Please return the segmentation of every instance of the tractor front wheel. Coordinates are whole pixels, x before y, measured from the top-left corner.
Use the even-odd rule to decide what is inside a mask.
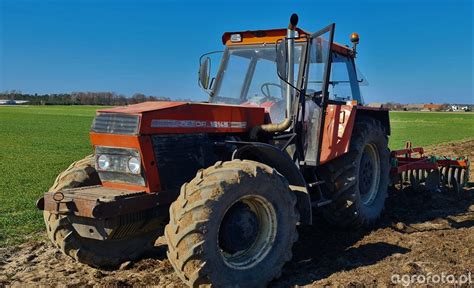
[[[211,284],[217,287],[250,287],[263,286],[280,275],[282,267],[292,256],[292,245],[297,239],[296,224],[299,216],[295,207],[296,197],[289,189],[289,185],[285,178],[273,169],[263,164],[252,161],[233,160],[228,162],[218,162],[212,167],[199,171],[192,181],[183,185],[179,197],[170,207],[170,222],[165,229],[165,235],[168,245],[168,257],[180,278],[187,284],[193,287]]]
[[[44,211],[44,218],[48,236],[54,245],[66,255],[71,257],[77,261],[95,267],[111,267],[116,266],[127,260],[132,260],[137,258],[147,250],[153,247],[155,241],[159,234],[163,229],[155,229],[145,234],[128,237],[124,239],[117,239],[99,240],[81,237],[75,229],[73,224],[77,222],[94,225],[94,219],[87,218],[70,215],[59,215],[48,211]],[[85,158],[72,164],[57,177],[50,191],[55,192],[64,189],[97,185],[101,184],[99,177],[95,169],[94,156],[90,155]],[[117,226],[116,230],[121,229],[135,227],[133,223],[127,222],[127,218],[134,218],[124,215],[122,219],[117,219],[124,227]],[[149,218],[143,221],[138,225],[150,225],[146,227],[164,226],[163,223],[156,223],[157,219]]]

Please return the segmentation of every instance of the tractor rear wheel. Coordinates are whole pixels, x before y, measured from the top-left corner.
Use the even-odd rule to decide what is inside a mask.
[[[357,228],[361,226],[371,226],[379,217],[383,209],[388,190],[390,165],[389,160],[388,138],[385,130],[380,121],[370,118],[361,118],[356,121],[351,139],[350,152],[322,166],[319,171],[319,175],[325,183],[322,187],[326,197],[333,199],[332,203],[323,208],[324,218],[331,224],[344,228]]]
[[[165,230],[165,235],[168,245],[168,257],[180,278],[187,284],[193,287],[211,284],[217,287],[249,287],[264,286],[275,277],[279,277],[284,263],[292,258],[292,245],[297,239],[296,225],[299,215],[295,207],[297,197],[290,191],[288,181],[275,170],[266,165],[257,162],[245,160],[235,160],[227,162],[217,162],[214,166],[199,171],[192,181],[183,185],[179,197],[170,207],[170,221]]]
[[[48,236],[54,245],[66,255],[71,257],[77,261],[95,267],[111,267],[116,266],[125,261],[135,259],[153,246],[156,239],[159,235],[159,231],[156,229],[144,235],[123,239],[99,240],[81,237],[72,224],[78,220],[82,223],[86,222],[93,224],[94,219],[80,217],[68,215],[59,215],[48,211],[44,211],[44,218],[47,229]],[[90,155],[85,158],[70,165],[68,169],[59,174],[50,190],[52,193],[64,189],[97,185],[101,184],[98,174],[95,169],[94,156]],[[129,225],[129,229],[133,224],[123,221],[127,216],[126,214],[124,219],[120,219],[118,223],[126,223],[123,225]],[[150,221],[156,221],[156,219],[150,219],[139,225],[150,225]]]

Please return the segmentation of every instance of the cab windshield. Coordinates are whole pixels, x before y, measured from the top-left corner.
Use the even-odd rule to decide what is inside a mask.
[[[210,100],[214,103],[235,104],[245,104],[262,106],[271,105],[272,101],[277,107],[282,106],[284,115],[284,108],[286,104],[286,84],[277,76],[276,59],[276,50],[275,45],[253,45],[242,47],[231,47],[226,50],[224,54],[221,67],[217,76],[217,80],[213,96]],[[295,73],[297,75],[304,43],[295,44]],[[278,117],[272,117],[273,122],[281,117],[276,115]]]

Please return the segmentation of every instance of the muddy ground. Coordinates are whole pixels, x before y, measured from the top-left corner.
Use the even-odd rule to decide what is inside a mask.
[[[293,260],[285,265],[282,276],[271,283],[272,287],[307,286],[371,286],[375,287],[392,285],[392,275],[433,275],[452,274],[456,276],[474,274],[474,190],[473,186],[474,174],[471,170],[471,184],[459,194],[447,191],[441,193],[415,192],[408,188],[401,190],[392,190],[382,218],[373,229],[354,232],[338,231],[321,224],[299,229],[300,237],[293,250]],[[133,263],[127,263],[117,270],[99,270],[74,262],[60,253],[46,240],[34,241],[14,247],[0,248],[0,286],[11,285],[79,286],[90,285],[120,286],[137,285],[156,285],[162,287],[183,287],[166,258],[166,246],[160,237],[154,249],[142,259]],[[474,140],[441,145],[428,150],[439,155],[465,155],[474,160]]]

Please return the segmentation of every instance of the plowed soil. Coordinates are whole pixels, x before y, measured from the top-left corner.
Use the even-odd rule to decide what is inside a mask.
[[[301,227],[299,240],[294,247],[292,261],[286,264],[280,278],[273,281],[270,286],[277,287],[302,286],[306,285],[315,287],[326,286],[393,286],[392,275],[447,275],[451,274],[456,276],[474,274],[474,205],[473,172],[471,167],[471,183],[458,194],[445,189],[440,192],[414,191],[410,188],[400,189],[392,189],[382,219],[371,229],[355,231],[339,231],[320,223],[316,214],[313,227]],[[112,270],[99,270],[74,262],[56,250],[44,236],[45,240],[34,241],[13,247],[0,248],[0,286],[9,285],[83,286],[90,285],[110,286],[155,285],[162,287],[184,287],[166,258],[166,246],[161,238],[157,241],[155,248],[142,259],[136,262],[124,263],[120,269]],[[429,153],[448,156],[465,155],[474,160],[474,140],[444,144],[428,149]]]

